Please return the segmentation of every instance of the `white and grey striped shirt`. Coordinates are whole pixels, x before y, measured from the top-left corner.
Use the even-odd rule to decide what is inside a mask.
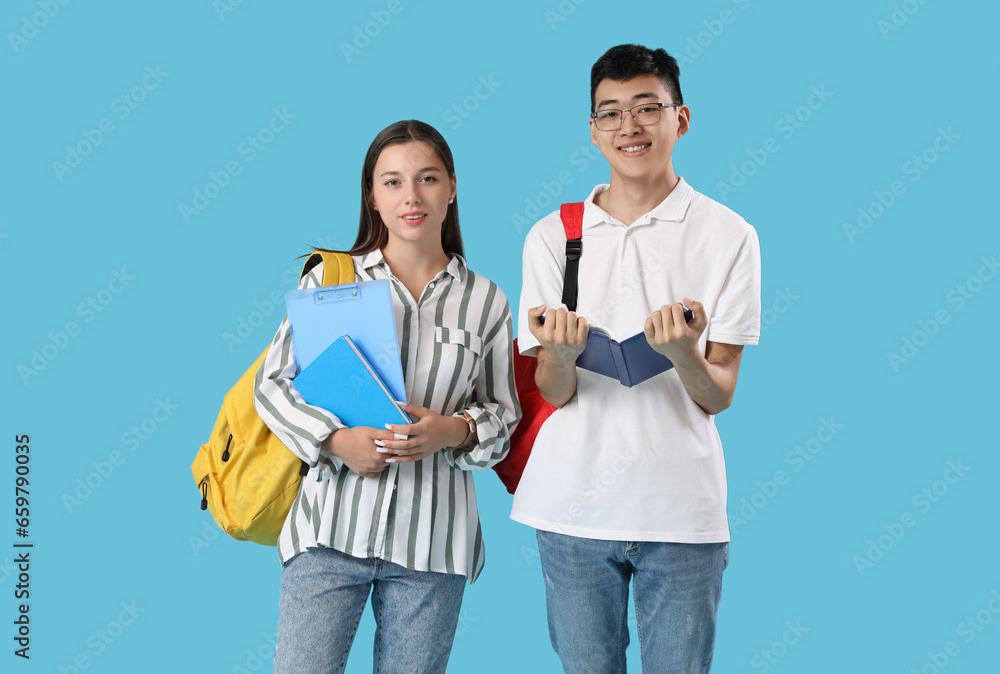
[[[489,468],[504,457],[520,413],[515,391],[512,361],[512,317],[505,294],[490,280],[469,270],[461,256],[453,256],[447,267],[427,284],[418,300],[392,274],[380,251],[353,257],[358,281],[390,279],[408,402],[448,415],[461,416],[464,409],[476,420],[478,441],[471,451],[441,450],[419,461],[391,464],[376,478],[362,478],[321,447],[322,440],[343,425],[331,412],[306,404],[293,385],[296,369],[287,315],[283,321],[256,376],[255,407],[274,434],[310,467],[279,537],[278,550],[282,564],[310,547],[329,546],[356,557],[378,557],[412,569],[460,574],[473,583],[483,568],[485,552],[471,471]],[[322,263],[302,278],[299,288],[319,287],[323,276]]]

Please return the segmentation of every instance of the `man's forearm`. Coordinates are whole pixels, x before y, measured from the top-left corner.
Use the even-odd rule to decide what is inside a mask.
[[[741,352],[741,347],[733,348],[725,345],[725,357],[713,363],[710,352],[709,357],[697,357],[674,363],[675,369],[691,399],[708,414],[717,414],[728,408],[732,402],[738,374]]]
[[[538,346],[537,353],[537,365],[535,375],[535,382],[543,398],[551,404],[557,407],[561,407],[572,398],[576,391],[577,385],[577,374],[575,360],[565,363],[561,363],[542,348]]]

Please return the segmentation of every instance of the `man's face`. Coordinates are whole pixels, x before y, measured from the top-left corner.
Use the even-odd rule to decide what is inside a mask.
[[[655,124],[640,126],[629,112],[624,113],[621,127],[616,130],[599,130],[592,117],[590,121],[592,142],[598,147],[611,166],[613,180],[644,180],[672,173],[672,153],[675,142],[689,129],[690,110],[684,105],[674,108],[660,108],[660,120]],[[595,93],[595,111],[599,112],[603,109],[629,109],[644,103],[674,103],[661,81],[656,75],[646,74],[621,82],[605,79],[598,84]]]

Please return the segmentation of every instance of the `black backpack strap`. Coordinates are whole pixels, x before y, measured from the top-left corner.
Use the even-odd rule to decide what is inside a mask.
[[[560,213],[567,239],[566,248],[566,261],[562,301],[569,311],[576,311],[578,292],[579,262],[582,252],[582,221],[584,206],[583,202],[561,204]]]

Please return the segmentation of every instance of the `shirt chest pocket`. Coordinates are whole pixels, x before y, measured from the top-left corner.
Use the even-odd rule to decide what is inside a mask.
[[[456,394],[463,398],[474,389],[474,382],[479,374],[485,344],[480,336],[472,332],[457,328],[435,327],[435,349],[440,355],[435,379],[440,382],[447,382],[448,397],[453,400]]]

